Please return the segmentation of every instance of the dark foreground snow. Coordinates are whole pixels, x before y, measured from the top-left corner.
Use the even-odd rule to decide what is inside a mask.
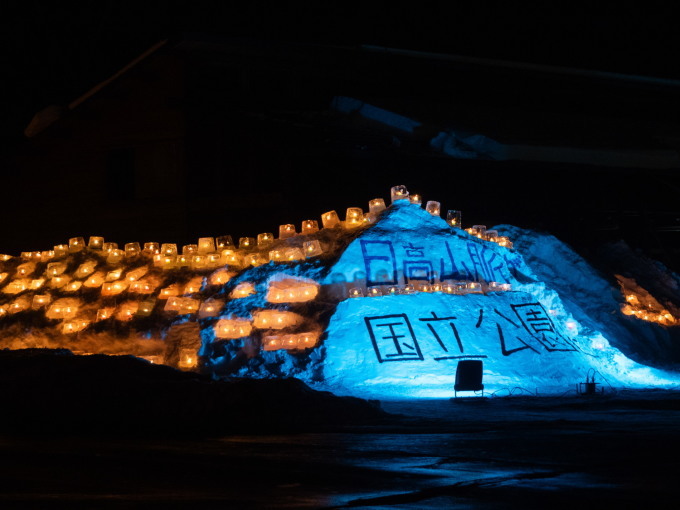
[[[132,356],[108,356],[104,355],[74,356],[67,350],[30,349],[13,351],[0,351],[0,392],[3,401],[0,431],[46,434],[139,436],[188,436],[240,433],[331,430],[346,425],[371,423],[386,417],[376,404],[359,398],[336,396],[330,393],[313,390],[302,382],[292,378],[275,380],[235,379],[227,381],[216,381],[192,372],[184,372],[162,365],[153,365],[146,361]]]
[[[291,381],[278,381],[258,398],[274,406],[266,424],[232,434],[167,436],[118,434],[88,435],[78,423],[68,435],[47,433],[49,423],[64,421],[55,405],[49,413],[33,413],[30,418],[46,424],[38,433],[0,433],[0,508],[80,509],[103,508],[241,508],[346,508],[389,509],[468,508],[493,509],[520,508],[674,508],[680,426],[680,392],[650,389],[582,396],[573,391],[554,397],[529,397],[518,393],[481,400],[396,400],[379,403],[388,416],[361,400],[337,400],[326,394],[319,397]],[[161,396],[181,385],[206,384],[194,375],[154,370],[156,380],[139,383],[136,365],[124,362],[128,374],[116,373],[130,398],[143,394],[149,410],[169,405]],[[10,365],[28,370],[24,377],[9,378],[7,357],[2,357],[3,422],[14,420],[9,380],[35,387],[40,379],[43,399],[63,389],[68,373],[16,359]],[[302,426],[297,431],[282,409],[292,406],[291,413],[324,416],[325,427]],[[266,419],[256,406],[240,407],[214,417],[239,423],[248,416]],[[207,416],[196,409],[212,409],[204,402],[185,409],[187,424]],[[101,385],[94,376],[89,382],[72,362],[68,369],[80,375],[84,394]],[[111,359],[90,357],[85,364],[112,363]],[[253,387],[241,386],[239,390],[253,397]],[[156,387],[156,401],[149,398],[149,387]]]

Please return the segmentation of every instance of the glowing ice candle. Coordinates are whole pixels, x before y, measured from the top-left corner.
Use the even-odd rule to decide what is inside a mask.
[[[322,222],[323,228],[334,228],[340,226],[340,221],[337,212],[333,210],[322,214],[321,219],[322,217]]]
[[[147,255],[155,255],[160,253],[160,244],[156,242],[145,242],[144,245],[143,252]]]
[[[114,281],[116,282],[104,283],[101,289],[101,294],[103,297],[112,296],[120,294],[127,289],[128,285],[126,282],[122,281]]]
[[[141,252],[140,244],[137,242],[134,242],[130,243],[126,243],[124,247],[125,255],[128,258],[132,258],[138,256]]]
[[[78,291],[81,287],[82,285],[82,281],[77,280],[73,280],[64,286],[64,291],[67,292],[74,292]]]
[[[125,251],[118,249],[114,249],[109,252],[106,261],[109,264],[116,264],[122,261],[125,255]]]
[[[347,228],[353,228],[361,226],[364,222],[364,214],[362,208],[352,207],[347,208],[344,226]]]
[[[182,298],[177,296],[172,296],[167,299],[164,309],[164,311],[169,312],[169,311],[174,312],[178,312],[182,305]]]
[[[10,281],[2,290],[3,293],[8,294],[17,294],[22,292],[28,289],[30,285],[30,280],[26,279],[16,279]]]
[[[49,283],[50,287],[53,288],[61,288],[71,281],[71,277],[68,275],[59,275],[61,276],[56,276],[51,279]]]
[[[473,228],[474,234],[472,234],[481,239],[485,239],[486,234],[486,230],[487,230],[485,225],[473,225],[472,230]]]
[[[164,270],[168,270],[173,269],[177,266],[177,262],[178,256],[162,255],[158,266]]]
[[[21,296],[16,298],[13,302],[9,304],[7,310],[9,314],[13,314],[25,311],[31,306],[31,300],[26,296]]]
[[[224,304],[224,301],[216,299],[209,299],[202,303],[199,309],[199,318],[205,318],[218,316]]]
[[[413,294],[416,290],[415,285],[411,284],[408,284],[404,285],[402,292],[404,294]]]
[[[409,200],[409,193],[405,185],[401,185],[391,187],[391,204],[399,200]]]
[[[231,292],[229,296],[230,298],[235,299],[243,298],[247,297],[256,293],[256,290],[254,284],[250,282],[242,282],[237,285]]]
[[[292,237],[296,235],[296,230],[294,225],[292,224],[283,224],[279,226],[279,239],[286,239]]]
[[[496,230],[487,230],[485,235],[485,239],[491,242],[498,242],[498,231]]]
[[[5,272],[1,273],[0,274],[0,284],[2,284],[7,277],[8,277],[9,273]]]
[[[422,199],[421,195],[417,194],[413,194],[408,197],[411,204],[415,204],[421,206],[422,206]]]
[[[128,301],[121,304],[118,308],[115,314],[115,318],[120,321],[125,322],[132,320],[138,309],[139,303],[135,301]]]
[[[158,298],[161,299],[168,299],[172,297],[176,297],[180,294],[182,289],[177,284],[173,284],[169,286],[162,289],[159,293]]]
[[[289,334],[291,335],[284,335],[282,338],[282,344],[285,349],[292,350],[296,350],[298,347],[298,336],[293,334]]]
[[[482,287],[480,282],[467,282],[466,287],[467,292],[470,293],[482,293]]]
[[[202,276],[198,276],[191,279],[185,284],[184,291],[184,295],[192,294],[200,292],[203,285],[204,278]]]
[[[24,277],[31,275],[35,271],[36,267],[36,262],[27,262],[17,266],[16,273],[17,276]]]
[[[201,301],[198,299],[185,297],[181,299],[180,304],[178,312],[181,314],[193,314],[198,312],[200,305]]]
[[[51,296],[48,294],[35,294],[32,301],[32,306],[31,306],[33,310],[37,310],[49,304],[51,300]]]
[[[256,246],[256,242],[255,238],[249,237],[243,237],[239,238],[239,249],[242,250],[251,250],[255,248]]]
[[[104,242],[104,238],[100,236],[90,236],[89,238],[87,247],[91,250],[101,250],[103,247]]]
[[[216,246],[218,250],[230,249],[234,249],[235,247],[232,237],[233,236],[228,235],[220,236],[216,238]]]
[[[268,233],[262,233],[258,234],[257,239],[257,247],[260,248],[265,248],[269,246],[273,243],[274,239],[274,237],[273,233],[266,232]]]
[[[370,297],[375,297],[382,296],[383,294],[380,288],[376,287],[372,287],[368,289],[367,294]]]
[[[60,298],[51,304],[45,313],[45,316],[49,319],[70,319],[75,317],[81,304],[80,300],[76,298]]]
[[[270,261],[279,262],[284,261],[285,259],[283,250],[273,250],[269,251],[269,257]]]
[[[118,249],[118,244],[113,242],[104,242],[102,245],[102,252],[106,254],[110,253],[113,249]]]
[[[37,290],[41,288],[44,284],[46,279],[42,278],[38,278],[36,279],[32,279],[29,284],[29,289],[33,290]]]
[[[317,296],[319,289],[319,284],[312,280],[307,279],[285,278],[284,279],[272,281],[269,286],[266,297],[267,301],[274,303],[294,303],[307,302],[312,300]]]
[[[224,285],[230,280],[233,275],[234,274],[224,269],[220,269],[211,274],[208,278],[209,285]]]
[[[386,294],[389,295],[397,295],[401,293],[401,289],[397,286],[389,286],[387,289]]]
[[[97,313],[96,318],[96,322],[97,322],[108,319],[112,316],[115,311],[115,307],[106,307],[98,310]]]
[[[317,232],[319,230],[317,221],[309,219],[310,220],[305,220],[302,222],[301,229],[301,233],[304,234],[311,234]]]
[[[269,335],[264,337],[262,343],[264,351],[272,351],[279,350],[283,348],[282,340],[284,336],[276,335]]]
[[[146,317],[150,316],[153,311],[155,304],[155,299],[148,299],[139,303],[138,308],[136,314],[137,317]]]
[[[3,262],[8,261],[12,259],[12,256],[7,254],[0,254],[0,262]]]
[[[232,250],[223,250],[221,258],[222,265],[227,265],[236,268],[241,268],[243,265],[243,259],[242,255]]]
[[[252,330],[252,326],[249,319],[239,318],[231,319],[220,319],[215,323],[214,328],[215,337],[221,339],[236,339],[245,337],[250,335]]]
[[[300,248],[293,247],[291,248],[286,248],[284,251],[284,259],[287,261],[297,261],[305,259],[305,255]]]
[[[85,329],[89,325],[89,321],[85,319],[78,319],[76,320],[66,321],[62,323],[62,333],[67,334],[71,334],[76,333]]]
[[[441,206],[440,202],[436,201],[428,201],[425,208],[427,212],[429,212],[431,215],[439,217],[441,213]]]
[[[129,290],[131,292],[147,295],[152,293],[157,287],[157,282],[151,279],[141,279],[131,283]]]
[[[106,276],[106,281],[109,282],[117,280],[121,277],[123,270],[122,268],[119,268],[108,272]]]
[[[133,270],[127,272],[125,276],[125,280],[129,282],[133,282],[138,280],[147,274],[148,270],[148,266],[141,266]]]
[[[266,309],[253,312],[253,327],[260,329],[283,329],[288,327],[297,326],[303,322],[303,317],[293,312]]]
[[[349,296],[350,298],[354,298],[363,297],[364,295],[363,291],[360,287],[349,288]]]
[[[211,253],[207,255],[208,265],[209,267],[213,269],[221,265],[221,254],[217,253]]]
[[[215,241],[213,237],[204,237],[198,239],[197,250],[199,254],[206,254],[215,252]]]
[[[100,287],[104,282],[105,276],[104,272],[100,271],[89,276],[83,285],[88,288],[96,288]]]
[[[197,367],[198,361],[198,357],[196,349],[181,349],[179,359],[178,366],[182,369],[189,369]]]
[[[303,243],[303,251],[306,257],[309,258],[317,256],[323,254],[323,250],[319,241],[317,240],[308,241]]]
[[[298,333],[298,348],[309,348],[314,347],[317,343],[320,336],[320,332],[317,331]]]
[[[74,252],[78,252],[84,249],[85,247],[85,241],[83,237],[75,237],[69,239],[69,246],[68,251],[73,253]]]
[[[95,271],[98,262],[94,260],[87,260],[80,265],[73,274],[75,278],[85,278],[90,275]]]
[[[178,254],[177,245],[173,243],[165,243],[161,245],[160,252],[162,255],[169,256],[175,256]]]
[[[513,248],[513,244],[508,237],[504,236],[499,236],[498,238],[498,242],[499,246],[508,248],[512,249]]]
[[[254,254],[249,254],[244,257],[244,265],[250,266],[257,267],[267,263],[269,260],[263,256],[257,253],[252,253]]]
[[[386,207],[385,202],[383,198],[376,198],[371,200],[370,200],[368,204],[369,206],[369,212],[372,213],[377,214],[386,209]]]
[[[190,260],[189,267],[193,270],[198,271],[208,269],[208,260],[206,255],[193,254],[195,255],[190,256]]]
[[[68,245],[62,244],[58,245],[54,245],[53,250],[55,254],[55,258],[65,256],[68,252]]]
[[[187,244],[182,247],[182,254],[185,255],[192,255],[197,253],[198,249],[198,245],[196,244]]]

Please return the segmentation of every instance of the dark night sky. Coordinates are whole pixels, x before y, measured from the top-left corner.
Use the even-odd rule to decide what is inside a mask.
[[[673,1],[656,6],[641,2],[606,2],[607,6],[575,6],[569,2],[547,2],[542,6],[520,7],[514,2],[355,2],[273,2],[251,1],[236,6],[233,2],[168,1],[120,2],[59,2],[11,0],[0,5],[0,31],[2,38],[4,96],[2,130],[3,146],[11,146],[36,111],[50,104],[64,104],[107,77],[158,40],[183,32],[194,31],[289,41],[300,41],[347,45],[372,44],[439,52],[680,79],[680,72],[674,50],[678,37],[672,13]]]
[[[456,1],[430,2],[281,2],[255,0],[242,3],[170,0],[74,2],[64,1],[9,0],[0,3],[0,38],[4,89],[0,133],[0,175],[12,170],[1,161],[22,143],[24,129],[36,112],[50,105],[65,105],[111,75],[158,41],[190,32],[278,41],[350,46],[366,44],[458,55],[586,69],[680,80],[678,53],[680,33],[675,22],[673,3],[625,2],[587,3],[555,2],[526,6],[513,2]]]

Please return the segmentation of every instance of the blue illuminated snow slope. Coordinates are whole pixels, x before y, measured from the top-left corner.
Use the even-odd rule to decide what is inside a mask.
[[[453,229],[442,219],[431,215],[416,205],[397,201],[376,225],[369,228],[349,245],[333,268],[327,282],[340,279],[372,286],[418,284],[441,280],[491,281],[511,284],[512,291],[461,295],[419,292],[409,295],[389,295],[346,299],[339,304],[328,326],[324,346],[323,373],[325,384],[336,392],[379,397],[452,397],[457,362],[464,359],[481,359],[484,366],[483,383],[487,392],[518,387],[542,394],[570,391],[592,374],[604,386],[672,386],[680,381],[678,375],[640,365],[623,355],[596,326],[601,317],[595,317],[586,328],[566,309],[559,294],[534,274],[519,252],[474,237],[461,230]],[[610,303],[609,314],[620,314],[617,303]],[[590,296],[593,300],[602,301],[603,296]],[[593,284],[603,284],[593,275]],[[581,313],[579,319],[588,319],[587,314]]]

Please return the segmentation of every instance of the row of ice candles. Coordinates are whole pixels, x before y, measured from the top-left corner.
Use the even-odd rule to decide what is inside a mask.
[[[138,242],[126,243],[123,250],[118,250],[118,243],[104,242],[104,237],[92,236],[86,245],[83,237],[70,238],[68,244],[55,245],[53,250],[20,253],[22,259],[48,260],[81,251],[86,248],[107,254],[107,263],[115,263],[125,258],[135,257],[141,254],[155,256],[159,266],[167,265],[160,262],[160,256],[173,257],[180,256],[176,244],[150,242],[144,243],[143,250]],[[323,228],[355,228],[365,224],[374,222],[380,212],[387,209],[383,198],[376,198],[369,201],[369,211],[366,215],[362,209],[357,207],[347,207],[345,221],[341,222],[335,210],[321,214]],[[237,249],[231,235],[214,238],[210,237],[199,238],[198,244],[183,245],[181,256],[216,254],[217,251]],[[295,260],[324,253],[317,240],[303,243],[302,249],[273,250],[269,252],[269,261]],[[270,247],[275,241],[274,233],[260,233],[257,238],[247,237],[240,237],[238,248],[244,251],[260,250]],[[496,230],[487,230],[485,225],[475,225],[465,231],[481,239],[497,243],[502,246],[513,247],[508,237],[500,236]],[[392,187],[392,201],[408,199],[412,203],[421,205],[422,201],[419,195],[409,195],[407,191],[395,192],[396,187]],[[294,224],[281,224],[279,228],[279,240],[288,239],[298,234]],[[319,231],[318,221],[314,220],[303,220],[300,233],[305,236]],[[452,227],[461,228],[461,211],[448,210],[446,221]],[[427,201],[425,209],[434,216],[441,216],[440,202],[435,201]],[[0,255],[0,261],[6,261],[13,257],[7,255]],[[259,259],[255,262],[267,262]]]
[[[362,297],[376,297],[386,295],[409,294],[417,292],[456,294],[483,293],[486,287],[486,292],[511,291],[511,284],[495,282],[489,282],[484,286],[479,282],[462,282],[460,283],[435,283],[431,284],[427,283],[418,285],[408,284],[401,286],[390,286],[384,289],[377,287],[371,287],[365,290],[361,287],[353,287],[349,289],[349,298]]]

